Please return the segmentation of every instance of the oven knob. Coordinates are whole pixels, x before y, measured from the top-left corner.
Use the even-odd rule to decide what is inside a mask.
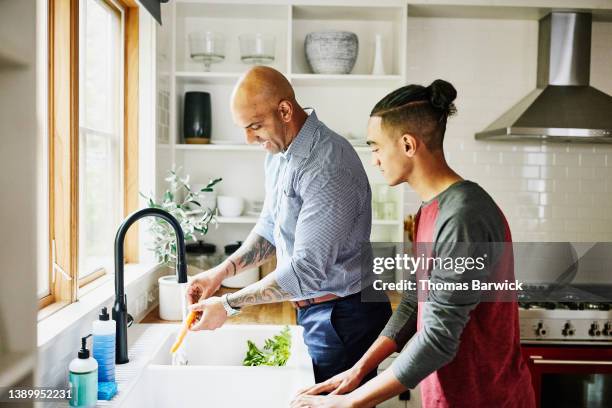
[[[600,336],[601,334],[601,330],[600,332],[598,323],[592,323],[590,328],[589,332],[588,332],[590,336]]]
[[[562,330],[562,335],[565,336],[571,336],[575,334],[575,330],[571,324],[570,323],[566,323],[564,326],[564,328]]]
[[[604,325],[603,334],[607,336],[612,335],[612,322],[608,322]]]
[[[547,331],[542,322],[539,322],[535,330],[535,334],[538,336],[546,336],[547,332]]]

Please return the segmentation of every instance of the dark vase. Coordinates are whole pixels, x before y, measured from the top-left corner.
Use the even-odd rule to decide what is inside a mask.
[[[212,125],[211,108],[211,101],[210,94],[206,92],[185,92],[183,134],[185,143],[192,144],[206,144],[210,142]]]

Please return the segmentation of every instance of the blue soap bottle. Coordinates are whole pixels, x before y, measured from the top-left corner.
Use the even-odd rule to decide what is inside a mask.
[[[115,356],[116,326],[115,321],[110,319],[107,308],[103,307],[99,315],[99,320],[93,322],[93,356],[96,360],[98,364],[98,382],[115,382]]]
[[[97,402],[98,386],[98,365],[95,359],[91,357],[86,342],[91,335],[82,338],[82,347],[78,353],[78,358],[72,360],[69,366],[69,377],[71,396],[69,405],[73,407],[95,407]]]

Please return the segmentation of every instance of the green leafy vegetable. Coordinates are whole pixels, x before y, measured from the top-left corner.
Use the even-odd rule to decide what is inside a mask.
[[[248,349],[243,362],[243,366],[284,366],[289,358],[290,357],[291,337],[289,326],[285,326],[281,332],[271,338],[265,340],[265,343],[263,349],[258,348],[256,344],[249,340],[247,340]]]

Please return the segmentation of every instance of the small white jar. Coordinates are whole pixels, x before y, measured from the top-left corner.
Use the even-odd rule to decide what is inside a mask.
[[[158,281],[159,287],[159,315],[162,320],[175,321],[181,321],[183,318],[183,308],[186,307],[185,296],[185,291],[192,278],[188,276],[188,283],[184,284],[178,284],[176,275],[161,276]]]

